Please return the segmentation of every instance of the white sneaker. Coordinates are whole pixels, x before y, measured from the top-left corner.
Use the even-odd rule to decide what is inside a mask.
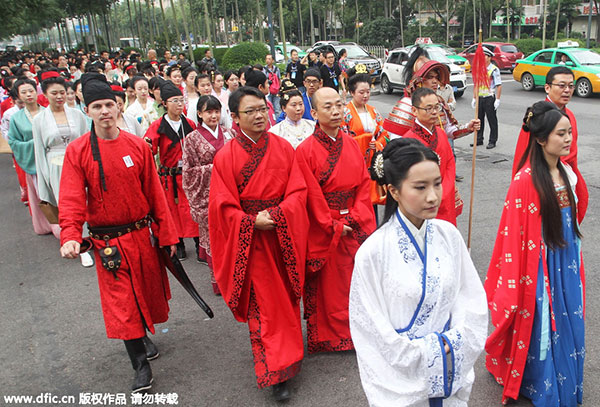
[[[94,265],[94,261],[92,257],[89,252],[85,252],[80,254],[81,263],[83,267],[91,267]]]

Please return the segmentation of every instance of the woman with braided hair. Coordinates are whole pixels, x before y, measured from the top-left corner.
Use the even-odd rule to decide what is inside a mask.
[[[561,158],[569,154],[573,139],[569,117],[551,102],[541,101],[529,108],[524,118],[523,130],[529,133],[528,147],[508,190],[485,285],[490,311],[495,329],[486,342],[486,366],[498,383],[504,386],[502,398],[503,404],[522,395],[531,400],[534,406],[558,406],[563,407],[581,405],[583,393],[583,368],[585,356],[585,281],[577,209],[576,184],[581,181],[568,164],[562,162]]]
[[[439,159],[435,152],[414,139],[397,139],[390,141],[382,152],[376,152],[370,171],[371,177],[387,190],[385,214],[382,225],[365,241],[356,254],[349,299],[350,328],[356,351],[362,385],[371,406],[467,406],[474,378],[473,366],[483,348],[487,329],[487,313],[485,307],[485,292],[459,231],[450,223],[435,218],[441,201],[442,190]]]

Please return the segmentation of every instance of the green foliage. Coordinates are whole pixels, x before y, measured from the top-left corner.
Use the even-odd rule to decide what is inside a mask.
[[[482,41],[486,42],[505,42],[506,40],[506,38],[492,37],[491,38],[487,38]]]
[[[461,41],[457,40],[450,40],[448,44],[450,47],[455,48],[458,52],[458,50],[463,48],[462,45]]]
[[[360,35],[360,43],[366,45],[376,45],[390,47],[395,39],[399,34],[399,26],[395,20],[390,18],[379,17],[365,23],[362,29],[359,33]]]
[[[213,51],[213,57],[216,59],[218,67],[222,65],[223,58],[225,54],[229,49],[230,48],[214,48]],[[198,62],[204,58],[204,54],[207,49],[210,49],[206,47],[201,47],[203,48],[198,48],[194,49],[193,53],[194,55],[194,60]]]
[[[523,39],[520,39],[514,42],[516,46],[526,57],[532,53],[542,49],[542,40],[539,38],[527,38]]]
[[[247,65],[256,60],[264,61],[266,56],[269,52],[267,48],[263,43],[257,42],[243,42],[233,47],[229,48],[223,57],[222,65],[224,69],[237,69],[242,66]]]

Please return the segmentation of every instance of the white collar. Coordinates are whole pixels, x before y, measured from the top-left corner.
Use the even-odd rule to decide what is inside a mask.
[[[257,144],[257,142],[255,141],[242,130],[240,128],[241,133],[250,140],[253,144]]]
[[[214,131],[204,123],[202,123],[202,127],[210,132],[211,135],[216,139],[218,139],[219,130],[219,126],[218,123]]]
[[[425,236],[427,220],[425,220],[421,226],[421,228],[417,228],[403,213],[399,208],[397,211],[413,236],[422,251],[424,250]]]
[[[302,118],[301,118],[297,121],[296,122],[291,120],[288,116],[286,114],[285,121],[293,126],[299,126],[301,124]]]
[[[417,119],[415,117],[415,120],[416,124],[417,124],[427,131],[430,135],[433,135],[433,133]]]

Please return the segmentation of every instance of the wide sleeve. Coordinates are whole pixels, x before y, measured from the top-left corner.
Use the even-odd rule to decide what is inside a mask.
[[[306,258],[307,272],[315,272],[321,269],[329,257],[334,254],[342,234],[343,227],[343,223],[338,221],[334,221],[316,176],[317,170],[312,162],[318,158],[310,151],[315,145],[310,138],[299,145],[296,151],[296,162],[307,186],[307,206],[310,223],[308,233],[308,241]]]
[[[211,173],[213,165],[212,161],[213,155],[213,148],[207,143],[203,143],[201,139],[202,135],[196,132],[189,135],[186,139],[183,150],[182,186],[189,202],[190,210],[191,215],[194,221],[208,228],[208,203]]]
[[[375,229],[376,225],[373,206],[371,200],[371,181],[365,165],[362,165],[359,174],[356,174],[357,180],[357,185],[354,198],[354,204],[349,214],[345,216],[346,223],[352,228],[351,236],[361,245],[366,239]],[[358,145],[353,139],[348,138],[348,147],[357,150],[354,154],[357,157],[361,156]]]
[[[286,141],[287,159],[292,161],[283,201],[279,205],[267,209],[275,223],[278,239],[289,280],[298,301],[302,295],[304,286],[306,254],[309,223],[306,206],[307,198],[307,186],[294,155],[294,150]]]
[[[150,139],[152,144],[152,154],[154,155],[158,154],[159,143],[160,135],[158,132],[158,128],[161,122],[162,118],[159,119],[153,122],[147,130],[144,136]]]
[[[61,245],[68,241],[75,240],[73,241],[82,242],[82,226],[85,221],[87,206],[87,195],[86,190],[87,184],[84,172],[81,163],[81,150],[70,143],[66,150],[61,176],[60,187],[60,192],[58,205],[59,211],[59,223],[61,230],[60,237]]]
[[[408,405],[431,398],[449,397],[448,377],[442,337],[437,331],[421,337],[415,337],[407,331],[398,333],[391,322],[382,284],[382,263],[381,258],[384,254],[378,246],[385,246],[379,239],[374,242],[368,242],[360,248],[356,255],[349,298],[349,315],[350,329],[358,360],[362,384],[371,405],[375,406],[394,405],[387,398],[393,398],[397,405]]]
[[[44,112],[42,112],[34,118],[32,125],[32,131],[37,179],[38,193],[40,200],[54,205],[58,205],[50,184],[49,167],[46,152],[46,147],[43,135],[42,134],[42,124],[44,121]],[[46,128],[46,131],[51,131],[51,128]]]
[[[243,322],[247,321],[247,312],[244,307],[240,307],[240,298],[246,284],[246,272],[256,217],[245,213],[241,207],[232,166],[232,156],[231,145],[227,144],[215,157],[211,178],[209,198],[209,225],[210,245],[213,256],[213,270],[220,290],[225,301],[238,321]]]
[[[175,224],[168,206],[165,194],[160,182],[156,169],[152,154],[146,143],[144,141],[140,147],[143,157],[142,188],[147,200],[150,205],[150,210],[152,217],[155,222],[152,229],[154,234],[158,237],[159,246],[170,246],[178,243],[179,239]]]
[[[32,155],[34,157],[34,144],[33,139],[27,141],[20,130],[18,123],[19,116],[16,113],[12,118],[10,122],[8,136],[8,143],[10,146],[14,156],[17,162],[24,170],[28,168]]]
[[[450,385],[453,393],[462,388],[466,381],[470,381],[468,377],[476,361],[483,349],[487,335],[488,317],[485,291],[461,235],[456,228],[452,228],[453,234],[452,243],[455,247],[456,252],[455,263],[455,273],[459,276],[458,287],[458,294],[451,310],[451,320],[450,329],[440,335],[450,347],[450,361],[449,368],[452,372]]]

